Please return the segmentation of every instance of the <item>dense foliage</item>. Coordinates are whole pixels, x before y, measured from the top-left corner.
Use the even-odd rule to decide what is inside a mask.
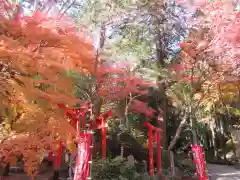
[[[44,151],[53,149],[58,138],[66,140],[70,134],[75,135],[75,131],[66,120],[64,120],[63,114],[56,105],[62,103],[73,105],[78,101],[73,95],[73,81],[67,76],[66,72],[70,70],[74,70],[82,71],[89,74],[93,72],[95,60],[92,46],[82,33],[76,33],[75,29],[70,27],[63,21],[58,21],[54,18],[50,24],[49,18],[36,11],[33,17],[23,17],[20,19],[2,19],[0,26],[1,32],[1,98],[1,114],[2,118],[1,129],[1,150],[4,145],[6,153],[11,153],[15,151],[20,151],[28,163],[29,173],[35,168],[34,161],[37,157],[35,155],[37,151],[40,157],[37,161],[41,161]],[[1,156],[6,154],[1,152]]]
[[[113,1],[85,1],[81,3],[76,1],[50,1],[43,3],[36,3],[29,0],[33,15],[25,16],[32,13],[27,11],[23,2],[18,5],[11,1],[1,0],[0,15],[0,76],[1,86],[0,95],[1,99],[0,106],[0,148],[2,161],[6,161],[9,155],[19,153],[23,154],[27,172],[31,175],[35,175],[38,165],[42,160],[45,152],[53,151],[57,148],[56,143],[60,140],[64,143],[74,142],[76,133],[69,123],[58,105],[65,104],[70,107],[77,106],[91,108],[93,119],[109,109],[113,110],[113,115],[108,122],[108,135],[110,139],[117,134],[115,145],[131,144],[136,143],[147,153],[147,135],[143,125],[143,121],[148,121],[162,129],[162,145],[164,150],[179,153],[189,151],[190,145],[201,143],[209,153],[208,159],[226,157],[226,151],[223,142],[234,139],[232,129],[238,129],[240,92],[239,79],[239,13],[234,8],[234,2],[217,0],[213,1],[198,0],[194,1]],[[139,179],[139,170],[133,165],[126,164],[126,159],[111,159],[103,163],[96,162],[100,166],[95,168],[98,178],[133,179]],[[138,151],[128,147],[126,156],[134,152],[133,156],[138,156]],[[67,18],[66,14],[70,15],[73,19]],[[121,136],[128,134],[128,139]],[[109,145],[110,150],[115,148]],[[76,21],[75,26],[72,19]]]

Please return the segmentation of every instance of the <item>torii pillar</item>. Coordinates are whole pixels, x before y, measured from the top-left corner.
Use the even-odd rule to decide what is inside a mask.
[[[161,175],[162,164],[161,163],[161,142],[160,144],[161,138],[161,129],[159,128],[157,128],[148,122],[144,122],[144,126],[148,128],[148,139],[149,157],[149,174],[150,176],[154,176],[154,160],[153,145],[153,141],[156,140],[157,144],[157,166],[158,174]],[[155,130],[155,139],[153,134],[154,133]]]
[[[110,110],[106,112],[107,113],[102,114],[98,117],[96,118],[96,122],[94,130],[95,129],[101,129],[102,139],[102,159],[105,160],[106,160],[106,150],[107,136],[106,132],[107,132],[106,126],[106,122],[107,118],[110,118],[108,117],[112,116],[112,111]]]

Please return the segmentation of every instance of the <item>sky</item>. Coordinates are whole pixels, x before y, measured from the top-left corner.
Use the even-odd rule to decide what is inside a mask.
[[[192,14],[191,12],[183,11],[183,9],[182,8],[178,6],[173,6],[176,8],[172,9],[173,13],[179,18],[175,21],[180,24],[178,25],[185,23],[186,19],[190,17]],[[169,44],[168,48],[175,52],[177,52],[179,51],[179,47],[177,44],[181,41],[182,41],[184,37],[178,35],[179,32],[172,30],[172,40]],[[25,0],[22,0],[22,2],[24,9],[24,14],[27,15],[32,15],[32,14],[34,11],[34,5],[29,3]],[[99,47],[100,33],[99,35],[100,29],[101,28],[95,28],[91,35],[94,43],[94,46],[95,48]],[[115,33],[114,29],[110,26],[106,29],[106,37],[110,37],[113,33]],[[174,0],[169,0],[169,4],[170,3],[174,4]],[[77,0],[82,3],[85,0]],[[52,11],[54,12],[54,11],[58,8],[56,6],[56,9]],[[31,2],[33,2],[32,0]],[[180,15],[180,19],[179,17]]]

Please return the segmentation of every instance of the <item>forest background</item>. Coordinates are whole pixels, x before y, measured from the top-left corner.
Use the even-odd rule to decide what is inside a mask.
[[[81,45],[78,50],[78,56],[72,56],[72,59],[81,57],[81,63],[76,63],[77,59],[73,60],[65,68],[60,62],[53,64],[54,59],[46,49],[45,55],[51,56],[51,61],[42,60],[41,65],[50,66],[44,71],[39,70],[36,77],[35,63],[25,60],[20,61],[12,60],[10,65],[3,59],[7,56],[5,51],[1,49],[1,77],[8,88],[9,78],[14,91],[1,91],[3,99],[1,111],[2,116],[1,125],[1,145],[6,146],[15,137],[15,144],[25,132],[36,134],[37,131],[49,131],[56,136],[54,126],[58,124],[58,136],[68,141],[69,135],[73,130],[64,120],[56,121],[59,116],[63,119],[63,114],[53,115],[57,110],[39,101],[39,94],[54,103],[58,103],[75,104],[77,100],[73,96],[81,100],[78,104],[83,105],[87,102],[91,102],[93,109],[93,114],[96,118],[100,113],[112,109],[114,115],[108,122],[108,144],[109,166],[115,166],[113,157],[118,155],[126,157],[131,154],[141,165],[141,161],[147,160],[147,143],[146,130],[143,125],[143,121],[148,121],[162,129],[161,139],[163,155],[163,162],[166,173],[170,172],[169,153],[173,152],[175,156],[175,165],[182,168],[184,163],[189,170],[192,165],[191,158],[186,158],[191,149],[191,144],[200,144],[205,148],[207,161],[225,161],[239,157],[239,150],[237,142],[237,131],[239,127],[240,106],[239,65],[239,43],[240,39],[238,1],[222,1],[218,0],[205,2],[200,0],[185,2],[172,0],[128,1],[121,0],[113,1],[76,1],[23,1],[11,11],[1,11],[1,16],[7,21],[19,14],[32,15],[37,8],[46,15],[53,17],[60,14],[64,26],[73,23],[77,25],[77,30],[85,32],[84,36],[94,44],[94,54],[91,55],[91,47],[80,40],[75,42],[74,51],[77,51],[77,43]],[[62,42],[59,37],[52,39],[43,33],[38,37],[32,33],[34,29],[25,29],[25,35],[37,41],[44,40],[56,48],[59,42],[65,49],[66,42]],[[58,90],[67,87],[71,87],[66,91],[57,93],[55,88],[40,87],[41,92],[26,91],[33,83],[26,74],[34,75],[34,83],[42,84],[53,83]],[[16,37],[14,33],[20,30],[11,24],[7,23],[1,26],[1,35],[3,40],[10,43],[7,31],[13,34],[12,39]],[[26,107],[21,107],[20,102],[26,102],[25,98],[34,99],[37,105],[41,107],[41,111],[37,112],[34,105],[26,103]],[[56,118],[47,127],[42,121],[42,110],[49,117]],[[23,88],[14,77],[5,75],[14,71],[14,75],[21,76],[21,81],[25,84],[31,84]],[[113,178],[110,170],[97,169],[100,174],[106,178]],[[26,123],[34,116],[38,120],[31,123]],[[59,69],[64,71],[63,77],[58,77]],[[28,157],[29,167],[33,165],[33,160]],[[12,46],[3,44],[0,45],[6,49]],[[53,140],[43,139],[49,144]],[[34,46],[30,46],[32,51],[36,45],[33,41]],[[27,114],[22,120],[20,115]],[[15,1],[7,1],[11,4],[15,4]],[[112,76],[101,76],[107,73]],[[29,157],[30,152],[24,150]],[[39,159],[44,156],[40,152]],[[182,162],[185,158],[189,162]],[[65,133],[66,127],[70,130]],[[137,171],[134,165],[135,176]],[[19,93],[24,91],[24,96]],[[17,40],[22,43],[21,39]]]

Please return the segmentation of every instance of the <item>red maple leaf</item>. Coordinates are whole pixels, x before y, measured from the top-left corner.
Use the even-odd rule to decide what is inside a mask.
[[[183,71],[185,69],[184,65],[178,64],[180,65],[173,65],[168,67],[169,70],[178,71]]]
[[[151,118],[153,117],[153,113],[156,111],[149,107],[148,106],[146,103],[139,100],[133,100],[130,106],[129,107],[129,111],[131,112],[143,114],[150,118]]]
[[[97,81],[99,85],[99,92],[98,90],[99,95],[104,97],[105,98],[110,98],[111,100],[116,99],[120,99],[128,97],[130,93],[143,95],[147,94],[147,87],[151,86],[151,83],[147,82],[140,78],[132,75],[125,70],[124,69],[107,66],[108,67],[100,67],[98,70]]]
[[[191,77],[192,76],[188,76],[184,77],[181,79],[187,83],[191,82],[191,81],[195,82],[199,80],[199,77],[195,76]]]

